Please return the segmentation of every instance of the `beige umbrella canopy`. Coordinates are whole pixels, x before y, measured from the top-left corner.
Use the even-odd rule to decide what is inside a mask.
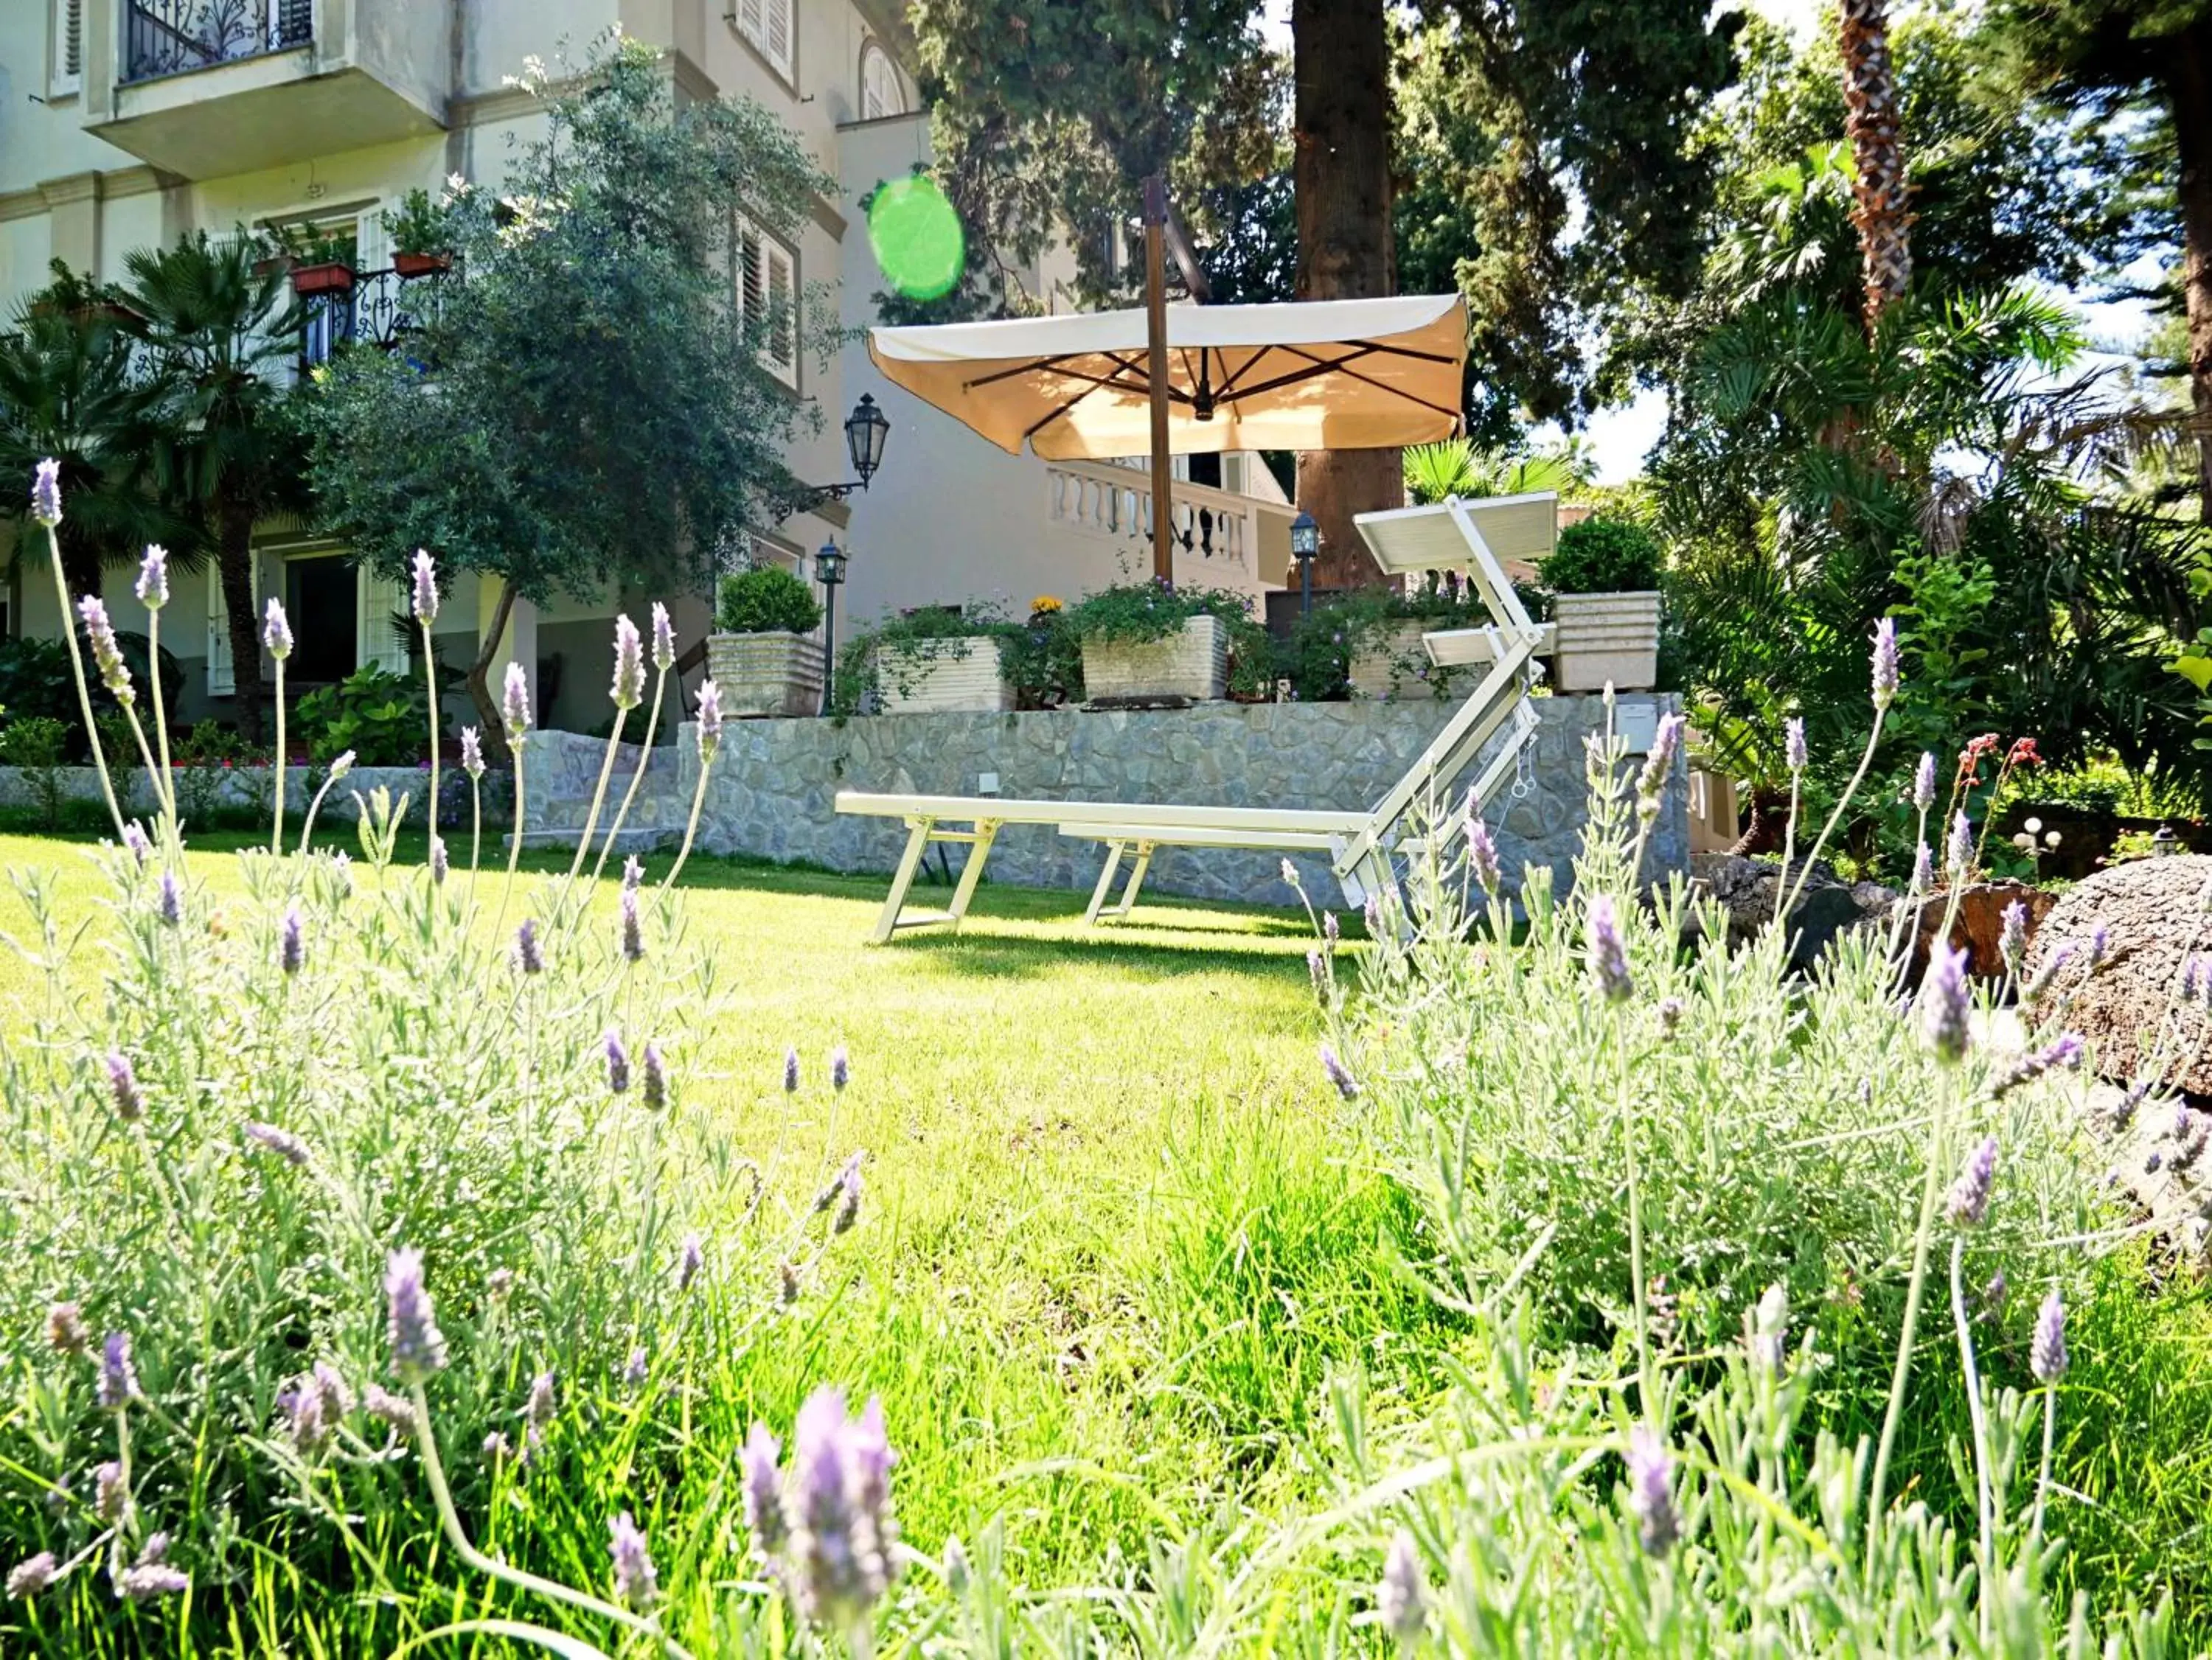
[[[1168,307],[1164,314],[1170,452],[1385,448],[1443,439],[1457,429],[1468,330],[1463,300],[1456,294],[1294,303]],[[1025,444],[1045,459],[1109,458],[1147,454],[1152,440],[1146,311],[1132,309],[981,323],[871,330],[870,356],[886,377],[1014,454]]]

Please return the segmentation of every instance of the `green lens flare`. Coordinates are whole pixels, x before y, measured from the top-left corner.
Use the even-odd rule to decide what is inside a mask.
[[[908,298],[927,300],[943,296],[958,282],[964,265],[964,233],[957,211],[937,185],[927,177],[918,175],[888,183],[877,191],[867,211],[871,245],[885,281],[893,290]]]

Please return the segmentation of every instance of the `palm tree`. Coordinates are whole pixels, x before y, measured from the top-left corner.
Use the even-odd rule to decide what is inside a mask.
[[[1909,196],[1899,122],[1899,95],[1892,64],[1886,0],[1841,0],[1840,28],[1847,132],[1856,173],[1853,220],[1861,238],[1864,284],[1863,324],[1872,336],[1884,312],[1906,293],[1911,273]]]
[[[264,249],[242,227],[233,238],[217,241],[198,231],[171,248],[137,250],[125,257],[125,300],[138,319],[134,328],[166,386],[161,436],[151,451],[155,475],[164,495],[198,520],[215,549],[228,618],[240,730],[251,742],[261,735],[260,645],[252,580],[252,536],[256,522],[271,512],[301,506],[306,499],[304,448],[289,414],[289,368],[297,352],[297,311],[283,273],[263,264]]]
[[[134,362],[134,343],[109,292],[56,261],[51,286],[26,298],[0,339],[0,478],[27,480],[40,459],[59,459],[66,515],[58,530],[66,580],[73,594],[99,594],[105,565],[134,557],[149,540],[185,543],[190,534],[148,488],[146,458],[153,423],[165,389]],[[24,491],[12,488],[0,500],[0,512],[19,517],[27,510]]]

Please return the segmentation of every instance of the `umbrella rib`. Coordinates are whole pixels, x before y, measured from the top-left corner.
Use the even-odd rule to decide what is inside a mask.
[[[1357,351],[1342,359],[1332,360],[1320,359],[1294,346],[1279,348],[1315,366],[1307,372],[1289,375],[1253,389],[1250,395],[1334,371],[1340,373],[1364,385],[1457,421],[1460,413],[1379,380],[1349,367],[1354,358],[1371,352],[1393,350],[1364,342]]]
[[[1235,397],[1244,395],[1237,389],[1237,380],[1263,360],[1269,348],[1255,346],[1244,364],[1225,377],[1217,394],[1218,399],[1222,402],[1233,402]]]
[[[1018,376],[1034,373],[1042,369],[1054,369],[1078,354],[1060,354],[1036,359],[1027,359],[1014,366],[963,383],[963,391],[969,391]]]

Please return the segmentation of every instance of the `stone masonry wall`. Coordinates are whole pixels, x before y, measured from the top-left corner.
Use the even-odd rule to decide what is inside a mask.
[[[1449,719],[1453,704],[1412,700],[1288,705],[1206,704],[1182,711],[884,715],[848,720],[769,719],[729,723],[703,805],[697,845],[708,852],[810,861],[845,872],[890,871],[907,833],[899,819],[838,815],[831,804],[837,791],[965,795],[979,793],[979,773],[997,774],[996,796],[1100,803],[1166,803],[1354,810],[1376,803]],[[1540,720],[1524,797],[1503,797],[1490,813],[1507,872],[1516,886],[1524,863],[1551,864],[1565,881],[1584,821],[1584,739],[1604,725],[1602,700],[1592,695],[1537,699]],[[605,745],[576,735],[544,731],[529,739],[525,772],[529,839],[572,842],[587,809]],[[1146,888],[1200,898],[1278,905],[1288,901],[1276,854],[1221,850],[1161,849]],[[1103,850],[1043,826],[1009,826],[999,832],[988,879],[1021,885],[1086,888],[1096,880]],[[679,838],[698,775],[693,730],[686,725],[673,752],[658,748],[632,818],[645,841]],[[1687,860],[1686,771],[1679,759],[1652,839],[1649,874],[1684,868]],[[1326,902],[1337,892],[1325,859],[1300,857],[1302,880]],[[1674,697],[1623,696],[1622,707],[1650,720],[1678,706]],[[626,745],[609,787],[611,802],[626,787],[635,754]]]

